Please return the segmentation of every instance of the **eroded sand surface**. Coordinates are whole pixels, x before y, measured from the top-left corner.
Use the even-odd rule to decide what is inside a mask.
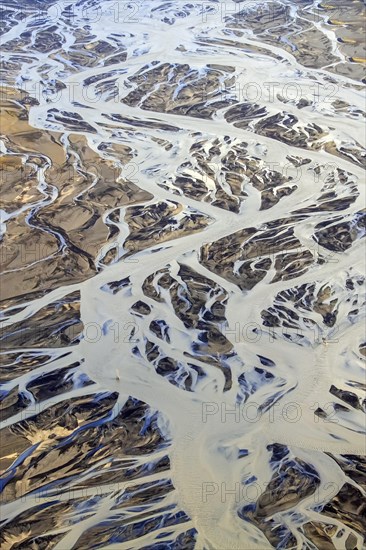
[[[284,0],[269,2],[115,2],[106,0],[69,3],[6,0],[2,7],[1,170],[2,347],[1,382],[2,549],[261,550],[269,549],[358,550],[366,549],[365,344],[364,324],[365,146],[365,9],[360,0],[323,2]]]

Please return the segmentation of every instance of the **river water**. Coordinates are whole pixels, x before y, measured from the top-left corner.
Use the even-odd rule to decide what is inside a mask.
[[[365,387],[364,280],[365,56],[363,38],[365,11],[361,2],[322,4],[313,1],[239,2],[82,1],[16,3],[12,0],[3,3],[1,108],[2,114],[2,354],[2,549],[150,549],[251,550],[278,549],[361,550],[365,547]]]

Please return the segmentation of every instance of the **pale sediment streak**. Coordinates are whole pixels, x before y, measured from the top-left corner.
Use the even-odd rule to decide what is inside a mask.
[[[30,468],[32,456],[51,434],[29,428],[28,421],[67,400],[90,397],[100,403],[106,395],[119,394],[105,416],[89,421],[96,429],[126,414],[129,397],[145,405],[143,426],[153,424],[157,442],[140,455],[136,438],[134,450],[109,467],[108,460],[64,479],[62,485],[27,491],[29,481],[5,503],[3,517],[12,522],[41,503],[61,502],[84,497],[82,483],[100,471],[133,462],[133,468],[142,468],[140,477],[88,487],[85,504],[72,504],[59,521],[44,532],[50,548],[86,548],[95,528],[98,548],[179,548],[251,550],[269,548],[321,548],[304,526],[326,524],[333,548],[364,548],[360,529],[325,509],[347,483],[364,498],[365,486],[341,467],[342,455],[366,456],[363,391],[364,367],[360,350],[363,343],[361,288],[364,265],[359,214],[365,203],[361,149],[366,144],[362,131],[363,87],[346,76],[315,67],[304,67],[295,55],[275,45],[257,40],[249,28],[235,35],[222,14],[202,16],[203,5],[182,6],[183,18],[171,4],[163,4],[159,15],[153,1],[139,11],[138,21],[121,23],[102,9],[98,22],[88,21],[93,38],[115,46],[113,32],[125,46],[127,59],[105,66],[78,67],[68,60],[76,30],[86,23],[82,6],[75,6],[73,21],[59,17],[56,30],[66,39],[61,56],[28,50],[32,60],[25,73],[28,92],[40,102],[29,109],[29,125],[44,131],[62,133],[61,143],[79,173],[84,170],[93,181],[77,198],[98,188],[99,179],[71,146],[70,135],[84,136],[89,150],[112,163],[117,159],[103,144],[127,145],[133,150],[139,188],[151,195],[133,203],[134,214],[128,201],[103,209],[102,223],[118,228],[117,234],[100,247],[94,259],[98,273],[81,282],[60,286],[5,310],[3,325],[10,331],[55,304],[60,308],[67,297],[76,292],[85,336],[68,347],[46,347],[16,344],[8,353],[43,354],[51,358],[35,370],[26,371],[5,384],[6,395],[13,387],[28,398],[28,405],[4,419],[4,428],[17,425],[35,448],[24,450],[23,463]],[[289,168],[289,157],[307,159],[292,191],[265,209],[261,188],[244,179],[240,193],[226,182],[226,200],[239,200],[237,212],[217,206],[215,175],[205,173],[207,193],[202,201],[180,186],[179,173],[198,181],[202,164],[192,161],[195,150],[223,176],[221,165],[242,143],[258,174]],[[239,250],[252,241],[240,231],[253,227],[254,249],[263,236],[270,245],[253,256],[257,262],[272,256],[273,261],[252,287],[240,270],[248,257],[241,255],[233,272],[222,249],[222,270],[214,266],[215,242],[230,237]],[[69,390],[36,402],[28,385],[37,378],[74,364],[94,382],[91,386],[74,374]],[[164,238],[164,221],[150,240],[136,227],[137,247],[131,251],[129,239],[135,219],[148,219],[157,204],[166,205],[177,231]],[[195,83],[205,76],[208,96],[195,112],[172,112],[179,93],[188,87],[184,73],[193,70],[193,107]],[[238,103],[257,103],[267,111],[256,117],[229,119],[231,104],[215,106],[211,118],[199,118],[199,111],[227,94]],[[344,218],[353,228],[353,241],[346,249],[329,248],[319,235],[327,222],[336,227]],[[175,489],[154,500],[153,493],[141,503],[122,502],[125,494],[141,485],[162,486],[170,481]],[[275,245],[280,235],[284,235],[284,257],[298,249],[313,256],[308,266],[291,273]],[[280,91],[296,82],[311,108],[300,108],[296,100],[266,95],[269,83]],[[36,91],[46,62],[48,84],[55,78],[66,86],[56,102]],[[291,479],[299,496],[285,505],[272,485],[274,477],[285,484],[292,467],[298,475]],[[337,111],[332,101],[312,101],[314,81],[324,93],[332,77],[337,100],[348,103],[349,109]],[[278,132],[269,134],[260,121],[283,112],[285,116],[272,122],[280,132],[291,114],[299,120],[292,124],[293,144]],[[42,168],[38,187],[44,197],[32,204],[32,215],[56,200],[57,189],[42,183],[47,169]],[[105,525],[134,525],[138,520],[146,524],[145,532],[103,534]],[[228,82],[233,73],[236,84],[258,83],[262,95],[257,101],[241,96],[243,89]],[[332,55],[342,63],[346,57],[336,47],[336,35],[319,22],[313,25],[330,40]],[[83,437],[80,426],[73,432],[61,424],[54,430],[59,442]],[[209,64],[221,66],[215,85],[228,89],[210,97]],[[175,89],[171,103],[167,89],[151,100],[162,78]],[[181,315],[201,299],[204,303],[193,321]],[[169,468],[151,472],[150,465],[168,455]],[[207,317],[211,328],[226,336],[223,343],[207,336]],[[149,70],[170,63],[167,76],[149,76]],[[158,359],[176,364],[175,372],[159,371]],[[17,462],[5,472],[6,485],[17,473]],[[150,313],[137,315],[133,306],[141,300]],[[170,511],[185,514],[184,522],[167,520]],[[341,398],[351,388],[358,407]],[[4,42],[17,37],[17,25],[4,36]],[[117,247],[116,261],[106,265],[105,258]],[[147,84],[137,101],[129,95]],[[85,333],[85,326],[97,329],[97,338]],[[145,81],[132,80],[145,67]],[[179,536],[191,531],[189,541],[181,544]],[[111,78],[119,94],[109,96]],[[323,321],[336,310],[336,323]],[[162,283],[158,271],[163,270],[170,283]],[[295,5],[290,17],[304,16]],[[153,281],[148,292],[145,281],[155,274]],[[31,16],[19,24],[27,30]],[[192,232],[198,218],[205,224]],[[152,527],[148,523],[156,518],[165,518]],[[59,233],[60,249],[68,246]],[[164,15],[174,20],[170,26],[163,19]],[[116,293],[115,282],[125,280]],[[179,65],[188,65],[180,77]],[[12,549],[10,532],[5,543]],[[300,136],[309,137],[305,147]]]

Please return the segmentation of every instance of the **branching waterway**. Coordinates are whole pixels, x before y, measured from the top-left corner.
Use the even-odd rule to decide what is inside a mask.
[[[365,546],[365,427],[364,238],[365,98],[364,7],[362,2],[281,0],[272,2],[97,1],[61,2],[3,2],[1,115],[2,235],[2,414],[2,549],[235,550],[275,549],[362,550]]]

